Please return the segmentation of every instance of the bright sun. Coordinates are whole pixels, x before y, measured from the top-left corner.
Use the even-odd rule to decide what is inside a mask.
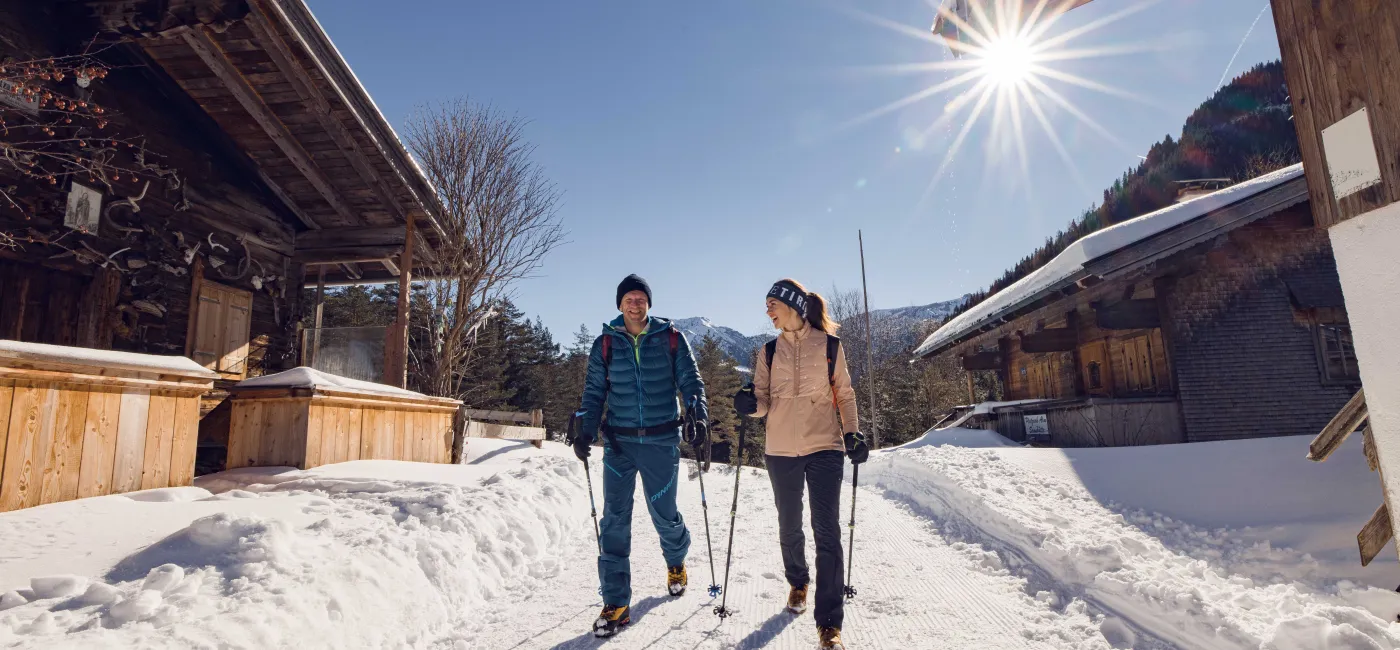
[[[1051,124],[1051,111],[1066,114],[1086,128],[1127,150],[1121,142],[1054,86],[1065,85],[1139,101],[1138,97],[1108,85],[1070,73],[1056,65],[1062,62],[1152,49],[1149,44],[1088,47],[1070,45],[1076,39],[1099,30],[1159,0],[1135,0],[1116,13],[1055,33],[1051,31],[1068,8],[1084,3],[1071,0],[927,0],[938,7],[938,19],[929,33],[872,15],[856,12],[867,20],[898,32],[948,47],[953,57],[938,61],[877,66],[869,69],[880,73],[910,74],[945,73],[943,78],[915,92],[848,121],[847,126],[860,123],[946,93],[952,95],[941,114],[923,129],[916,129],[908,138],[919,145],[939,132],[951,128],[949,144],[924,196],[929,197],[981,118],[990,117],[990,143],[997,153],[988,159],[999,164],[1019,164],[1022,177],[1029,180],[1026,128],[1037,124],[1062,159],[1071,175],[1083,186],[1076,164],[1058,135],[1064,128]]]
[[[980,53],[977,60],[982,73],[988,81],[1000,87],[1015,86],[1025,81],[1036,69],[1038,57],[1030,41],[1018,33],[994,38]]]

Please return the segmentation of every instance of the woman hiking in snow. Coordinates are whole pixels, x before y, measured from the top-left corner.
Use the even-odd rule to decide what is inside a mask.
[[[782,333],[765,347],[756,362],[753,390],[742,390],[733,397],[736,411],[751,417],[767,417],[765,458],[779,515],[780,545],[790,590],[786,609],[795,614],[804,613],[810,581],[802,523],[804,485],[810,490],[811,522],[816,544],[816,591],[814,616],[823,650],[843,648],[839,635],[843,620],[843,562],[839,517],[840,489],[844,472],[843,451],[856,465],[866,460],[870,452],[859,431],[856,399],[840,341],[834,336],[838,325],[829,318],[824,298],[788,278],[773,285],[766,299],[768,317]]]

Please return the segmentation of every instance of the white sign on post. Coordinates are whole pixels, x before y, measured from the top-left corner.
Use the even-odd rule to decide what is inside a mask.
[[[1048,424],[1048,419],[1046,414],[1028,414],[1023,416],[1023,420],[1026,438],[1028,441],[1039,442],[1048,442],[1050,439],[1050,432]]]
[[[1324,153],[1335,198],[1339,200],[1381,182],[1381,172],[1366,108],[1363,108],[1322,130]]]

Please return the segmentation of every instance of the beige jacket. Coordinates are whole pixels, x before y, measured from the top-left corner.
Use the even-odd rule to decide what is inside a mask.
[[[808,325],[798,332],[783,332],[778,339],[771,369],[761,348],[758,355],[754,381],[758,410],[753,417],[767,417],[766,438],[766,453],[775,456],[797,457],[825,450],[844,450],[843,433],[859,431],[856,398],[846,362],[844,345],[838,349],[834,377],[835,401],[832,386],[829,382],[826,355],[827,334]]]

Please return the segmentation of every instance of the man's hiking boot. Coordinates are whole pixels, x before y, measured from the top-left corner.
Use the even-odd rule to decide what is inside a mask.
[[[819,627],[819,650],[846,650],[842,642],[839,628],[831,627]]]
[[[808,585],[791,587],[786,606],[787,611],[798,616],[807,610],[807,601]]]
[[[630,612],[628,606],[605,606],[598,618],[593,625],[594,637],[604,638],[613,636],[624,626],[630,623]]]
[[[668,572],[667,581],[669,594],[673,597],[679,597],[685,593],[688,581],[688,576],[685,568],[682,564],[681,566],[668,567]]]

